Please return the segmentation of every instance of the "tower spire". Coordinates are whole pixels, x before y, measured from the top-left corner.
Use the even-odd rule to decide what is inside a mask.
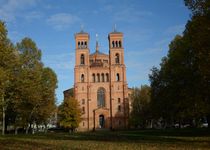
[[[97,53],[99,49],[98,40],[98,34],[96,34],[96,51]]]
[[[84,32],[84,26],[85,25],[81,24],[81,32]]]
[[[114,24],[114,32],[117,32],[116,28],[117,28],[116,24]]]

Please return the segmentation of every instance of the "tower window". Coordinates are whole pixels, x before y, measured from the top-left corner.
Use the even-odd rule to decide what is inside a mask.
[[[95,74],[93,74],[92,77],[93,82],[95,82]]]
[[[84,74],[82,74],[81,77],[81,82],[84,82],[85,81]]]
[[[117,48],[118,46],[118,41],[115,41],[115,44]]]
[[[106,81],[109,82],[109,75],[110,74],[106,73]]]
[[[118,72],[116,76],[116,81],[120,81],[120,76]]]
[[[118,110],[120,113],[121,109],[121,106],[119,104],[118,106]]]
[[[85,114],[85,107],[82,107],[82,113]]]
[[[118,103],[122,102],[121,101],[120,97],[119,99],[118,97]]]
[[[100,82],[100,74],[98,72],[97,77],[97,82]]]
[[[87,41],[84,42],[85,48],[87,48]]]
[[[120,40],[119,43],[119,47],[122,47],[122,44]]]
[[[81,47],[83,48],[83,40],[81,43]]]
[[[85,104],[85,99],[82,99],[82,104]]]
[[[81,54],[80,60],[80,64],[83,65],[85,64],[85,59],[84,54]]]
[[[116,47],[115,46],[115,44],[113,40],[112,42],[112,48]]]
[[[78,43],[78,48],[80,48],[80,40]]]
[[[115,63],[118,64],[120,63],[119,56],[118,52],[115,56]]]
[[[104,74],[103,72],[101,76],[102,78],[102,82],[106,81],[104,79]]]

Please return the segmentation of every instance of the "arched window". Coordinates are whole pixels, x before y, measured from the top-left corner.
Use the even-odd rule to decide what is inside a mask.
[[[84,54],[81,54],[80,60],[80,64],[83,65],[85,64],[85,59]]]
[[[116,52],[115,59],[115,63],[118,64],[120,63],[119,56],[118,52],[117,54]]]
[[[102,80],[101,78],[102,82],[105,82],[104,75],[104,73],[101,74]]]
[[[85,107],[82,107],[82,113],[85,114]]]
[[[96,81],[95,78],[95,74],[93,74],[92,77],[92,81],[95,82]]]
[[[116,76],[116,81],[120,81],[120,76],[118,72]]]
[[[118,103],[122,102],[121,101],[120,97],[119,99],[118,97]]]
[[[116,47],[115,46],[115,44],[113,40],[112,42],[112,48]]]
[[[117,48],[118,46],[118,41],[115,41],[115,44]]]
[[[87,48],[87,41],[85,41],[84,46],[85,44],[85,48]]]
[[[106,81],[109,82],[109,75],[110,74],[106,73]]]
[[[98,72],[97,77],[97,82],[100,82],[100,74]]]
[[[80,48],[80,40],[78,43],[78,48]]]
[[[85,81],[84,74],[82,74],[81,77],[81,82],[84,82]]]
[[[81,43],[81,47],[83,48],[83,40]]]
[[[120,40],[119,43],[119,47],[122,47],[122,44]]]
[[[121,106],[119,104],[118,106],[118,110],[120,113],[121,109]]]
[[[99,88],[97,92],[97,101],[98,107],[105,107],[105,89],[103,88]]]

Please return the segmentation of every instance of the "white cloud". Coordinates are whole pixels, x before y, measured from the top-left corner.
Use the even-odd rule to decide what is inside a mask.
[[[41,12],[37,11],[34,11],[30,12],[26,15],[25,14],[24,18],[29,21],[36,19],[38,19],[42,18],[43,14]]]
[[[47,23],[53,27],[54,29],[58,30],[62,30],[67,28],[73,24],[79,22],[80,20],[80,18],[74,15],[67,13],[59,13],[51,16],[47,19]]]
[[[7,22],[14,22],[16,19],[20,14],[20,12],[27,8],[31,7],[32,6],[36,5],[38,0],[7,0],[9,1],[5,1],[1,4],[0,9],[0,19],[2,19]]]

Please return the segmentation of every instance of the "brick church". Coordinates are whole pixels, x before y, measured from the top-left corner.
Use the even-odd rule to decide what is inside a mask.
[[[75,34],[75,41],[76,45],[75,50],[75,57],[74,80],[74,89],[75,99],[79,101],[82,113],[82,121],[80,122],[78,130],[82,131],[102,129],[122,129],[127,127],[128,125],[129,112],[130,104],[128,96],[129,91],[126,78],[126,67],[124,61],[123,34],[115,30],[108,35],[109,49],[109,54],[107,54],[100,52],[99,47],[98,41],[96,41],[96,47],[94,53],[90,53],[89,43],[90,39],[90,35],[82,30],[80,32]]]

